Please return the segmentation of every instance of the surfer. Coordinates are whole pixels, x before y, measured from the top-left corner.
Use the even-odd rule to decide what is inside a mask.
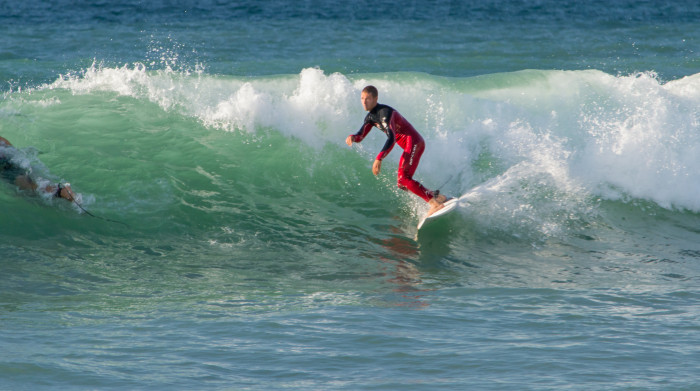
[[[1,178],[13,184],[23,190],[35,191],[41,191],[45,193],[52,194],[57,198],[63,198],[71,202],[75,201],[75,195],[69,185],[59,183],[55,185],[47,185],[40,189],[38,184],[31,178],[29,170],[23,168],[13,162],[9,153],[17,151],[8,140],[0,136],[0,178]]]
[[[410,191],[429,203],[430,207],[428,216],[441,209],[447,198],[438,191],[430,191],[413,178],[423,152],[425,148],[425,143],[422,137],[408,121],[390,106],[378,103],[378,91],[376,87],[370,85],[365,87],[361,94],[361,100],[363,107],[368,113],[360,130],[356,133],[347,137],[346,142],[348,146],[352,146],[353,142],[359,143],[363,140],[373,127],[377,127],[387,135],[387,141],[375,159],[372,170],[374,175],[378,175],[381,169],[382,161],[397,143],[403,150],[398,169],[398,187],[403,190]]]

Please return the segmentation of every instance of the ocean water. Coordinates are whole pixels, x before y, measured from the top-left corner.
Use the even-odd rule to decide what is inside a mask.
[[[73,204],[24,193],[4,182],[0,190],[0,390],[697,390],[700,380],[700,4],[689,1],[432,1],[311,1],[173,2],[161,1],[58,1],[0,2],[0,133],[19,149],[12,157],[42,182],[70,182],[90,216]],[[375,129],[362,144],[346,147],[345,136],[358,130],[364,115],[358,96],[367,83],[380,88],[380,102],[396,107],[422,134],[428,144],[415,178],[460,199],[459,210],[421,233],[415,228],[427,205],[395,187],[399,152],[390,153],[379,176],[371,175],[372,160],[386,139]]]

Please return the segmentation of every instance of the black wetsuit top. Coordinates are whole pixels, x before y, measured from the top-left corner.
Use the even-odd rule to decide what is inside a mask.
[[[410,149],[413,144],[423,143],[423,139],[415,129],[398,111],[387,105],[381,104],[377,104],[366,116],[363,124],[358,132],[353,135],[353,142],[361,142],[373,127],[377,127],[386,134],[387,140],[383,147],[377,156],[377,160],[383,160],[393,148],[394,144],[398,143],[404,150]]]

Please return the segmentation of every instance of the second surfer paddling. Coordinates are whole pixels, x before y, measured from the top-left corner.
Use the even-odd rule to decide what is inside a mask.
[[[62,198],[74,203],[76,196],[69,184],[63,184],[59,183],[55,186],[51,184],[40,187],[30,175],[30,171],[21,167],[13,162],[9,155],[15,154],[16,150],[7,139],[0,137],[0,178],[15,185],[22,190],[52,194],[55,198]]]
[[[413,178],[423,152],[425,148],[425,143],[422,137],[408,121],[390,106],[378,103],[378,90],[371,85],[364,88],[361,95],[361,100],[363,107],[368,113],[360,130],[356,133],[347,137],[346,142],[348,146],[352,146],[353,142],[358,143],[362,141],[373,127],[377,127],[387,135],[387,141],[375,159],[372,170],[374,175],[378,175],[381,169],[382,160],[387,156],[396,143],[403,149],[398,170],[398,187],[403,190],[410,191],[429,203],[430,207],[428,216],[441,209],[448,198],[436,191],[429,190]]]
[[[75,194],[68,183],[48,184],[41,186],[31,176],[31,169],[27,169],[22,167],[12,160],[18,150],[5,138],[0,136],[0,178],[16,186],[20,189],[26,191],[30,191],[39,194],[43,193],[47,195],[52,195],[56,198],[63,198],[73,203],[81,210],[90,216],[107,221],[121,224],[128,227],[125,223],[97,216],[84,209],[78,200]]]

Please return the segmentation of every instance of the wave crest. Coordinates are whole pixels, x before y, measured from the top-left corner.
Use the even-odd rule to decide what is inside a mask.
[[[617,200],[631,197],[653,201],[661,207],[700,210],[700,140],[698,107],[700,103],[700,74],[665,83],[653,73],[614,76],[598,71],[553,71],[533,70],[468,78],[446,78],[417,73],[392,73],[365,75],[326,74],[319,68],[306,68],[298,74],[261,77],[212,76],[197,72],[149,71],[141,64],[116,68],[92,67],[80,75],[63,76],[48,87],[52,89],[65,88],[76,94],[108,92],[153,102],[164,110],[199,120],[204,126],[215,129],[253,133],[273,130],[318,149],[330,144],[342,147],[345,136],[358,129],[364,115],[359,102],[359,92],[367,84],[378,85],[381,101],[397,108],[425,136],[428,146],[420,171],[435,183],[456,175],[458,180],[453,191],[461,193],[486,180],[491,180],[523,162],[531,170],[551,176],[559,189],[568,192],[587,192],[592,195]],[[371,135],[359,149],[369,159],[383,143],[383,137]]]

